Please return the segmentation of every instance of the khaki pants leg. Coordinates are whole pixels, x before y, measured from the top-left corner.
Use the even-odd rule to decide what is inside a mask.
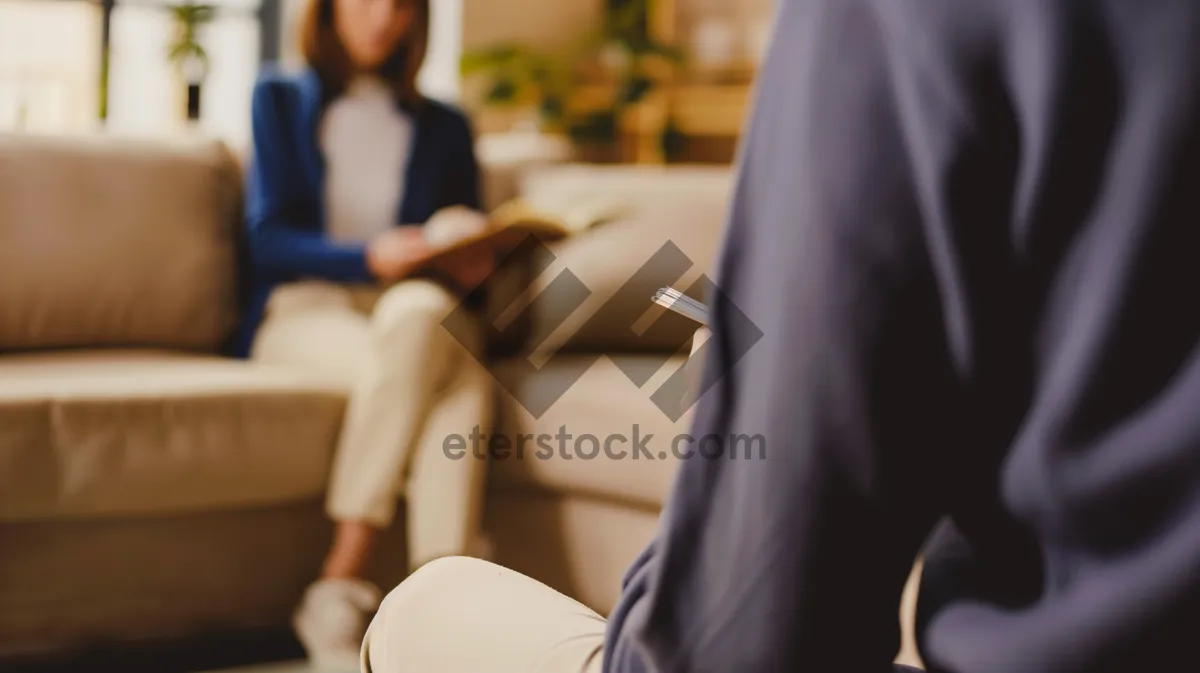
[[[462,557],[441,559],[426,565],[403,582],[387,596],[369,628],[362,647],[361,672],[369,673],[600,673],[606,621],[590,609],[528,577],[485,561]]]
[[[400,283],[385,291],[319,282],[303,282],[280,287],[273,296],[251,356],[258,362],[304,369],[348,391],[350,397],[331,476],[327,507],[331,519],[363,521],[382,529],[390,525],[400,493],[407,489],[409,550],[412,568],[434,558],[469,553],[479,534],[487,462],[471,454],[456,460],[446,457],[442,448],[448,435],[468,437],[477,429],[486,433],[492,410],[492,380],[475,356],[482,348],[478,324],[456,324],[453,337],[442,324],[460,300],[432,281],[414,280]]]
[[[478,325],[463,325],[452,334],[441,324],[459,303],[457,296],[430,280],[409,280],[389,288],[378,299],[371,314],[369,348],[373,365],[360,372],[351,393],[339,449],[333,468],[328,503],[329,514],[337,520],[360,520],[381,528],[389,526],[410,460],[415,459],[408,485],[410,554],[413,567],[439,556],[466,553],[478,532],[487,460],[469,456],[457,461],[444,457],[442,446],[448,434],[468,435],[489,422],[492,389],[490,376],[474,356],[481,348]]]
[[[253,361],[307,372],[337,388],[349,391],[361,372],[371,366],[369,318],[356,306],[355,291],[335,284],[313,281],[280,286],[271,297],[264,321],[255,338],[251,354]]]
[[[481,347],[477,340],[468,349],[454,343],[446,347],[456,352],[449,380],[440,392],[417,443],[407,487],[407,527],[410,571],[440,557],[487,554],[482,547],[482,515],[486,485],[487,461],[473,447],[472,433],[488,433],[493,411],[493,381],[490,374],[474,357]],[[447,438],[462,438],[467,447],[466,455],[446,451]],[[454,330],[456,334],[480,335],[476,324]]]

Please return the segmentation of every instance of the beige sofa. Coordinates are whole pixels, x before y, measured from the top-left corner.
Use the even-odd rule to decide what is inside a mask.
[[[219,357],[217,348],[236,320],[241,193],[238,163],[220,144],[195,139],[168,144],[102,138],[62,139],[4,137],[0,139],[0,664],[101,643],[132,648],[217,634],[285,629],[300,593],[317,572],[331,532],[320,505],[345,395],[298,373]],[[523,434],[578,435],[652,434],[651,455],[670,450],[670,437],[687,430],[688,414],[673,420],[652,401],[653,393],[685,358],[686,320],[638,336],[623,319],[590,325],[586,318],[602,304],[622,315],[640,314],[659,285],[687,285],[711,268],[729,193],[729,169],[566,166],[536,168],[515,180],[510,165],[488,191],[493,205],[517,192],[548,207],[602,197],[628,208],[626,219],[553,246],[537,259],[546,269],[534,279],[527,266],[497,285],[497,307],[529,305],[507,338],[491,345],[500,432],[511,439]],[[671,460],[609,460],[602,451],[594,460],[518,458],[493,461],[484,521],[500,562],[536,577],[606,614],[617,598],[621,573],[651,535],[675,469]],[[404,565],[403,530],[390,531],[377,562],[376,580],[387,587],[400,580]],[[581,307],[537,296],[566,269],[591,293]],[[539,417],[525,408],[590,362],[585,374]],[[680,279],[662,264],[637,272],[668,242],[686,258]],[[626,372],[650,376],[639,388]]]
[[[298,373],[220,358],[217,350],[236,319],[240,196],[238,163],[220,144],[195,139],[168,144],[114,139],[0,138],[0,660],[95,643],[142,643],[212,633],[286,626],[292,607],[317,571],[331,531],[321,512],[322,495],[345,396]],[[672,472],[668,462],[541,461],[498,461],[485,516],[501,561],[530,572],[606,611],[615,600],[620,572],[648,537]],[[617,324],[610,332],[592,327],[564,347],[572,353],[531,374],[521,372],[521,343],[495,344],[500,428],[507,434],[567,426],[573,434],[627,432],[633,424],[663,435],[677,427],[660,410],[609,360],[602,358],[539,420],[524,410],[518,399],[594,351],[619,350],[644,363],[663,360],[645,352],[666,349],[678,338],[637,339]],[[663,243],[675,238],[699,263],[693,277],[711,257],[720,218],[718,212],[661,213],[641,174],[567,167],[529,176],[528,195],[553,201],[583,187],[628,196],[632,219],[556,247],[550,274],[567,267],[602,301]],[[551,326],[569,308],[535,302],[519,335],[552,344]],[[403,531],[391,531],[378,564],[378,581],[393,585],[403,569]],[[725,184],[724,171],[697,171],[705,176],[656,176],[678,194],[696,179]],[[648,307],[653,281],[635,293]]]

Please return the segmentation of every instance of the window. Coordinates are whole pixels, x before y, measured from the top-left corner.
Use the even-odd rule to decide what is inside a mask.
[[[158,0],[154,2],[119,0],[112,16],[109,93],[108,129],[124,134],[170,134],[186,128],[186,85],[167,58],[173,27],[167,1]],[[199,128],[204,133],[221,138],[237,148],[249,142],[249,101],[259,62],[258,0],[206,0],[218,9],[215,19],[199,31],[198,40],[210,58],[210,68],[202,88]]]
[[[96,0],[0,0],[0,130],[53,133],[87,132],[102,128],[100,116],[102,9]],[[178,132],[185,127],[186,89],[166,57],[172,30],[168,0],[117,0],[111,19],[108,88],[108,118],[103,127],[121,134],[154,135]],[[206,0],[219,8],[215,21],[201,30],[199,39],[210,57],[210,72],[204,83],[199,130],[242,147],[249,139],[249,97],[260,62],[258,0]]]
[[[85,132],[96,129],[99,103],[99,62],[102,13],[97,5],[86,2],[47,2],[43,0],[0,0],[0,130],[45,133]]]
[[[106,121],[100,121],[103,14],[100,0],[0,0],[0,130],[53,133],[87,132],[103,128],[125,135],[158,135],[176,133],[186,128],[186,86],[166,57],[173,29],[169,7],[183,0],[116,0],[111,16]],[[210,69],[202,88],[199,131],[224,139],[237,149],[250,144],[250,97],[262,57],[259,10],[263,0],[202,0],[217,7],[215,20],[201,29],[198,39],[210,58]],[[462,0],[432,0],[430,49],[419,82],[428,96],[452,102],[459,98],[458,64],[462,41]],[[284,64],[299,65],[299,57],[295,47],[298,16],[306,0],[278,0],[284,14],[280,31]]]
[[[419,83],[424,95],[447,102],[456,102],[460,95],[460,70],[459,66],[462,50],[463,9],[461,0],[431,0],[430,37],[426,61],[419,77]]]

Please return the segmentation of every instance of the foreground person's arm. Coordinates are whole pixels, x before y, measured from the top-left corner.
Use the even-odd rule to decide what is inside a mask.
[[[962,390],[955,353],[969,359],[964,282],[955,275],[963,240],[952,240],[950,218],[962,213],[941,191],[959,179],[960,142],[971,122],[957,115],[966,108],[941,68],[962,67],[935,36],[945,26],[890,14],[910,5],[850,0],[783,2],[773,47],[763,70],[743,151],[727,237],[716,281],[726,295],[712,298],[715,327],[708,349],[706,378],[729,372],[699,401],[692,435],[725,437],[725,456],[685,460],[655,541],[631,570],[607,633],[605,670],[609,673],[675,672],[888,671],[899,646],[898,614],[901,592],[918,548],[942,509],[935,477],[940,454],[959,449]],[[747,457],[747,437],[765,440],[765,458],[756,446]],[[935,39],[909,33],[930,30]]]

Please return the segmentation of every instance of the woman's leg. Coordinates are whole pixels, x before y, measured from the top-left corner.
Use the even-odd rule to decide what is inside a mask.
[[[313,281],[283,285],[276,289],[267,305],[265,318],[255,337],[250,357],[254,362],[304,371],[334,387],[349,391],[361,371],[370,367],[370,330],[367,316],[356,307],[353,290],[336,284]]]
[[[369,303],[363,297],[378,296],[378,289],[350,287],[319,281],[307,281],[281,286],[271,297],[264,322],[256,337],[251,355],[252,361],[306,371],[348,394],[364,372],[376,367],[371,346],[371,333],[368,315]],[[377,532],[374,528],[352,520],[339,522],[335,529],[334,542],[325,562],[322,577],[328,579],[360,578],[364,575]]]
[[[348,405],[340,447],[332,472],[328,504],[329,514],[338,521],[354,521],[380,530],[390,525],[417,437],[423,436],[430,417],[432,431],[470,432],[472,427],[484,423],[486,407],[478,404],[472,391],[479,388],[460,373],[474,361],[467,350],[441,324],[459,303],[455,295],[433,281],[409,280],[391,287],[377,300],[370,321],[370,347],[375,365],[360,373]]]
[[[489,429],[494,403],[494,385],[490,374],[478,359],[482,350],[482,340],[477,318],[471,314],[456,312],[449,318],[455,322],[439,332],[439,338],[446,341],[440,348],[449,354],[449,378],[437,393],[413,455],[413,466],[407,484],[407,525],[410,572],[437,558],[462,555],[489,558],[490,552],[481,532],[481,524],[487,465],[485,436]]]
[[[380,530],[390,525],[416,437],[421,436],[422,456],[414,467],[410,557],[417,563],[438,556],[468,553],[477,534],[486,460],[472,456],[453,462],[442,454],[443,435],[468,434],[487,423],[491,405],[491,379],[472,354],[478,350],[477,325],[464,324],[451,335],[441,323],[459,303],[453,294],[431,281],[412,280],[401,283],[380,294],[317,283],[280,292],[279,302],[274,297],[256,349],[256,360],[306,368],[349,390],[350,396],[330,480],[326,509],[337,523],[334,541],[319,581],[311,587],[296,616],[297,631],[313,659],[337,662],[356,657],[366,618],[378,604],[378,590],[361,580]]]
[[[253,345],[251,359],[258,363],[306,372],[335,388],[349,392],[362,373],[377,367],[371,346],[370,325],[358,295],[372,293],[372,288],[352,288],[324,282],[303,282],[281,286],[273,295],[267,308],[267,314]],[[298,636],[313,659],[343,664],[357,659],[357,646],[380,597],[378,588],[361,579],[376,535],[375,529],[353,521],[341,521],[336,524],[333,544],[326,559],[321,577],[309,588],[296,612],[294,623]]]
[[[436,560],[422,567],[388,595],[368,629],[361,648],[361,670],[365,673],[563,673],[599,673],[601,666],[605,620],[587,607],[519,573],[481,560],[459,557]]]

